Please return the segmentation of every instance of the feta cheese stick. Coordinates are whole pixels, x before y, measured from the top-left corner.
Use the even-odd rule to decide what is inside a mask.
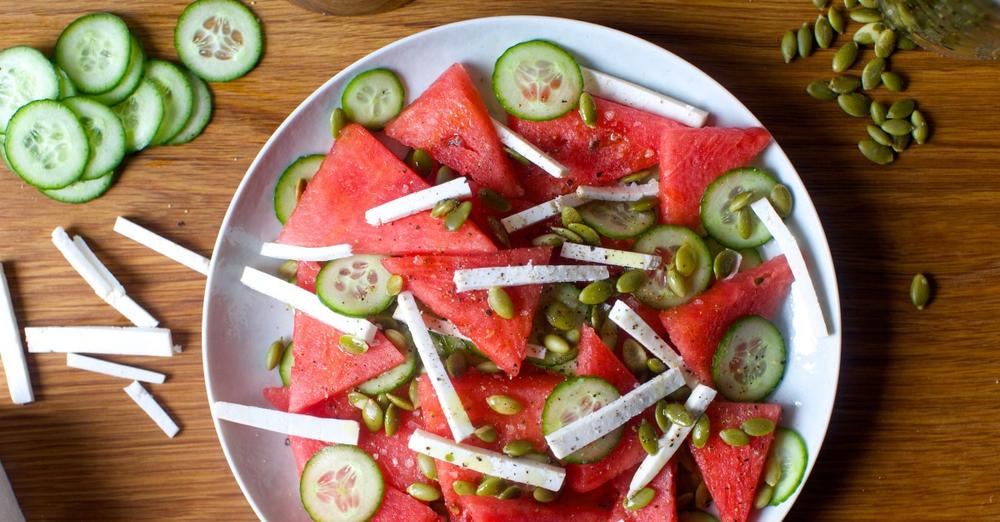
[[[107,283],[111,286],[112,290],[111,295],[119,297],[125,296],[126,292],[123,286],[104,264],[99,259],[82,237],[78,235],[74,235],[72,241],[75,246],[88,262]]]
[[[565,206],[576,207],[588,201],[574,193],[561,196],[511,215],[502,219],[501,223],[508,232],[511,233],[543,221],[559,214]]]
[[[562,245],[560,253],[561,257],[568,259],[647,270],[655,270],[662,262],[661,257],[646,254],[622,250],[612,249],[601,247],[567,242]]]
[[[112,355],[125,355],[171,357],[174,352],[170,329],[159,328],[84,326],[85,327],[26,327],[24,331],[29,353],[73,352]]]
[[[438,318],[421,311],[421,316],[428,330],[435,333],[458,338],[472,343],[472,339],[464,335],[455,324],[447,320]],[[546,348],[543,346],[527,343],[526,348],[526,356],[539,359],[545,358]],[[405,322],[398,306],[391,317],[399,321]]]
[[[424,211],[432,209],[438,202],[449,199],[461,199],[471,196],[471,189],[465,177],[459,177],[448,182],[415,192],[387,202],[365,211],[365,219],[371,226],[378,226]]]
[[[0,520],[7,522],[25,522],[25,518],[20,508],[16,497],[10,482],[0,462]]]
[[[34,397],[25,354],[9,288],[2,264],[0,264],[0,358],[6,378],[11,400],[16,404],[26,404],[34,401]],[[0,513],[4,512],[0,505]]]
[[[581,67],[585,90],[596,96],[609,99],[631,107],[672,119],[690,127],[701,127],[705,125],[709,112],[641,86],[589,68]]]
[[[654,180],[641,184],[635,184],[611,186],[581,186],[577,188],[576,193],[579,197],[593,200],[597,200],[621,202],[637,201],[647,197],[656,197],[659,193],[659,182]]]
[[[123,389],[128,395],[157,425],[168,437],[172,438],[181,430],[178,426],[151,394],[137,381],[134,381]]]
[[[584,282],[595,281],[609,278],[610,274],[606,266],[592,265],[524,265],[518,266],[492,267],[456,270],[453,277],[458,292],[488,289],[494,286],[518,286],[567,282]]]
[[[75,353],[68,353],[66,363],[68,367],[74,368],[119,378],[155,384],[161,384],[165,382],[166,376],[161,373],[126,365],[103,360]]]
[[[68,262],[80,275],[101,299],[107,300],[115,291],[111,283],[104,278],[97,268],[92,265],[85,255],[71,239],[62,227],[56,227],[51,234],[52,242]]]
[[[317,417],[225,402],[217,401],[212,404],[212,412],[218,419],[264,430],[336,444],[357,445],[360,431],[357,421]]]
[[[106,296],[101,296],[103,300],[132,322],[136,327],[152,328],[158,326],[159,322],[142,307],[126,294],[124,287],[96,255],[82,237],[77,235],[73,237],[72,243],[96,272],[111,286],[112,292]]]
[[[263,256],[277,259],[303,261],[328,261],[352,256],[352,248],[350,244],[342,244],[320,247],[306,247],[270,242],[262,243],[260,254]]]
[[[653,354],[664,362],[668,367],[679,370],[686,384],[691,388],[698,384],[698,380],[685,365],[682,358],[661,338],[655,332],[635,311],[622,301],[618,300],[614,305],[607,317],[616,324]]]
[[[496,119],[491,118],[494,127],[502,144],[521,155],[530,162],[554,177],[561,178],[568,174],[569,169],[530,142]]]
[[[114,224],[114,231],[155,251],[187,267],[204,275],[208,274],[210,260],[204,257],[146,229],[123,217],[119,216]]]

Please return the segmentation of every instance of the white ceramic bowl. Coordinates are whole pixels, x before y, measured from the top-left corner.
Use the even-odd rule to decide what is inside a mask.
[[[261,394],[262,388],[280,384],[277,373],[263,370],[263,352],[273,339],[290,336],[292,314],[286,306],[243,287],[238,280],[244,265],[273,271],[279,263],[257,255],[262,242],[275,239],[281,227],[272,211],[273,183],[285,167],[300,155],[326,152],[330,147],[329,114],[339,103],[342,87],[358,72],[378,66],[390,67],[402,77],[411,100],[451,64],[459,61],[467,67],[496,114],[502,114],[489,94],[489,79],[495,59],[510,45],[534,38],[552,39],[573,53],[585,65],[633,81],[711,111],[715,126],[760,126],[760,122],[732,94],[699,69],[663,49],[631,35],[608,28],[572,20],[541,17],[497,17],[460,22],[419,33],[378,50],[343,70],[315,91],[285,121],[262,148],[236,192],[220,230],[207,285],[203,323],[204,368],[208,399],[266,406]],[[823,228],[802,182],[779,145],[773,143],[757,161],[773,173],[795,193],[795,211],[789,222],[804,250],[834,335],[817,342],[810,332],[804,308],[793,296],[785,304],[778,325],[789,338],[790,358],[785,379],[771,400],[783,404],[782,423],[799,431],[807,442],[810,455],[807,475],[814,463],[827,429],[838,380],[841,336],[839,299],[833,265]],[[216,429],[233,473],[253,509],[264,520],[284,521],[307,520],[298,497],[298,479],[285,436],[216,421]],[[770,521],[783,519],[796,497],[781,505],[765,509],[756,519]]]

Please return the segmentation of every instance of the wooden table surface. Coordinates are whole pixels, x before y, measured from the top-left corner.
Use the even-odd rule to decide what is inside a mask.
[[[782,64],[776,44],[781,32],[815,18],[817,12],[807,1],[731,0],[602,2],[574,0],[487,2],[420,0],[389,14],[351,18],[322,17],[279,0],[258,0],[253,7],[264,23],[268,48],[258,69],[240,81],[213,86],[217,108],[208,131],[191,145],[153,149],[128,160],[121,181],[101,200],[78,208],[49,201],[9,173],[0,171],[0,257],[10,276],[22,325],[126,325],[125,321],[91,292],[49,243],[49,233],[57,224],[85,236],[134,297],[172,330],[185,352],[169,360],[131,361],[169,374],[168,382],[151,390],[184,428],[176,439],[167,439],[120,390],[124,382],[66,368],[63,355],[29,356],[37,402],[21,408],[10,404],[0,387],[0,454],[28,520],[248,520],[254,517],[230,473],[211,424],[201,372],[200,323],[204,278],[111,232],[115,215],[127,215],[208,256],[230,197],[259,148],[290,111],[316,87],[351,62],[399,38],[452,21],[502,14],[566,15],[631,32],[671,50],[712,75],[748,105],[784,147],[807,184],[829,235],[842,292],[844,336],[840,389],[829,433],[817,466],[790,518],[798,520],[1000,520],[1000,333],[1000,171],[1000,64],[950,61],[928,52],[908,52],[893,58],[893,67],[911,77],[910,94],[918,98],[936,129],[929,145],[910,149],[890,168],[872,165],[855,150],[866,121],[847,117],[833,104],[816,102],[803,93],[809,80],[830,77],[830,51],[790,65]],[[110,10],[124,16],[152,56],[173,59],[172,28],[185,2],[144,0],[32,2],[1,0],[0,47],[27,44],[48,53],[63,26],[87,10]],[[930,308],[918,313],[907,301],[908,280],[918,271],[932,273],[938,292]]]

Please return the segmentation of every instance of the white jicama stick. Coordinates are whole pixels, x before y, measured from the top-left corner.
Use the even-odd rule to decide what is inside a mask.
[[[3,366],[11,399],[14,404],[26,404],[34,401],[34,397],[25,354],[7,280],[1,263],[0,266],[0,360]],[[2,506],[0,506],[0,513],[2,513]]]
[[[283,434],[337,444],[357,445],[360,431],[357,421],[317,417],[231,403],[218,401],[212,404],[212,412],[218,419]]]
[[[554,177],[559,178],[565,177],[568,173],[569,169],[508,127],[495,119],[491,118],[495,129],[502,144],[508,147],[519,154],[530,162]]]
[[[119,216],[114,224],[114,231],[155,251],[187,267],[204,275],[208,274],[210,259],[200,255],[146,229],[123,217]]]
[[[168,437],[173,438],[180,430],[178,426],[151,394],[137,381],[134,381],[123,389],[129,396],[157,425]]]
[[[72,239],[73,243],[90,264],[98,273],[112,288],[112,294],[118,297],[122,297],[127,294],[123,286],[104,264],[99,259],[86,242],[81,236],[75,235]]]
[[[155,384],[161,384],[165,382],[166,376],[161,373],[126,365],[103,360],[74,353],[68,353],[66,363],[68,367],[74,368],[119,378]]]
[[[585,203],[587,200],[578,196],[574,193],[557,197],[548,201],[503,218],[501,222],[505,229],[510,233],[514,232],[545,220],[560,213],[562,209],[567,206],[574,207]]]
[[[303,261],[328,261],[352,256],[352,247],[348,244],[342,244],[320,247],[305,247],[271,242],[267,242],[262,245],[260,253],[263,256],[277,259]]]
[[[471,189],[465,177],[459,177],[448,182],[415,192],[387,202],[366,211],[365,216],[366,222],[373,226],[377,226],[401,219],[420,212],[432,209],[438,202],[449,199],[459,199],[471,196]]]
[[[421,312],[421,316],[428,330],[435,333],[458,338],[472,343],[472,339],[462,333],[455,324],[447,320],[435,317],[427,313]],[[545,357],[546,353],[546,347],[528,343],[526,345],[526,356],[541,359]],[[398,306],[391,317],[399,321],[405,322]]]
[[[659,267],[662,261],[660,257],[641,253],[567,242],[562,245],[560,253],[561,257],[568,259],[648,270],[654,270]]]
[[[285,303],[302,312],[336,329],[341,332],[369,342],[373,341],[377,330],[374,324],[364,319],[348,317],[334,312],[323,304],[316,295],[300,287],[250,267],[245,267],[241,280],[244,285],[260,293]]]
[[[681,387],[684,383],[679,371],[674,369],[658,375],[650,380],[601,408],[562,427],[545,437],[553,454],[560,459],[578,450],[620,427],[667,395]]]
[[[785,255],[796,284],[794,285],[800,297],[806,304],[809,320],[812,324],[819,337],[827,337],[831,335],[814,285],[801,250],[795,238],[771,204],[766,198],[762,198],[750,204],[752,209],[774,238],[783,254]]]
[[[112,288],[112,293],[101,298],[128,319],[137,327],[150,328],[158,326],[159,322],[143,308],[126,294],[124,287],[96,255],[82,237],[77,235],[73,237],[73,244],[79,251],[91,266]]]
[[[582,186],[578,187],[576,193],[579,197],[594,200],[622,202],[637,201],[647,197],[656,197],[659,193],[659,183],[655,180],[640,184],[635,184],[612,186]]]
[[[706,111],[641,86],[589,68],[581,67],[584,80],[584,87],[586,91],[596,96],[609,99],[631,107],[672,119],[691,127],[703,127],[710,113]]]
[[[169,357],[173,355],[173,344],[170,330],[161,328],[115,327],[88,326],[84,327],[28,327],[24,329],[29,353],[48,353],[52,352],[71,353],[87,353],[111,355],[127,355]]]
[[[474,428],[455,388],[435,347],[411,292],[405,291],[397,295],[397,308],[401,310],[402,320],[408,327],[415,346],[435,392],[455,441],[460,442],[473,434]]]
[[[525,458],[515,458],[493,451],[474,446],[457,443],[417,428],[410,437],[407,447],[416,452],[464,468],[519,483],[555,491],[561,490],[566,474],[564,468],[535,461]]]
[[[7,522],[25,522],[25,518],[20,508],[11,484],[1,463],[0,464],[0,520]]]
[[[658,450],[655,454],[646,456],[635,473],[630,484],[628,492],[628,498],[648,485],[658,474],[667,463],[687,437],[693,427],[685,427],[672,423],[667,432],[658,440]],[[700,384],[693,389],[684,406],[694,419],[698,419],[703,414],[716,395],[716,390]]]
[[[567,282],[584,282],[595,281],[609,278],[610,274],[606,266],[596,265],[522,265],[520,266],[492,267],[471,269],[455,270],[453,278],[457,291],[461,292],[486,289],[496,286],[518,286]]]
[[[103,276],[90,262],[85,255],[71,239],[62,227],[56,227],[52,232],[52,242],[69,263],[80,275],[101,299],[109,299],[115,291],[111,284]]]
[[[616,324],[653,354],[663,361],[668,367],[679,370],[686,384],[691,388],[698,384],[698,380],[685,365],[683,360],[638,314],[624,302],[619,300],[614,305],[607,317]]]

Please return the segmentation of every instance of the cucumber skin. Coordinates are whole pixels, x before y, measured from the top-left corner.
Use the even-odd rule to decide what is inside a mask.
[[[289,342],[282,354],[279,364],[279,374],[283,387],[288,387],[291,383],[291,374],[294,363],[294,341]]]
[[[68,186],[61,189],[40,190],[41,193],[52,200],[68,204],[81,204],[89,202],[99,198],[105,194],[114,184],[117,179],[117,175],[114,171],[104,176],[89,180],[80,180]],[[73,189],[75,185],[84,183],[93,184],[96,190],[81,197],[69,197],[64,195],[66,191]],[[102,182],[99,184],[95,182]]]
[[[755,315],[745,317],[737,320],[728,328],[717,348],[712,361],[712,380],[717,383],[724,380],[722,373],[726,370],[722,365],[724,354],[724,349],[729,343],[737,328],[749,320],[763,320],[774,329],[781,343],[782,358],[781,363],[781,371],[774,383],[762,393],[759,391],[742,395],[728,395],[722,386],[717,386],[718,391],[728,400],[736,402],[758,402],[773,393],[782,381],[787,369],[787,346],[781,333],[768,319]]]
[[[211,121],[214,114],[214,107],[213,94],[206,82],[189,70],[185,71],[194,93],[194,105],[189,119],[187,123],[174,138],[167,142],[168,145],[179,145],[188,143],[200,136]]]
[[[496,86],[499,80],[500,68],[501,61],[517,47],[532,44],[539,44],[556,49],[567,56],[575,67],[576,77],[579,81],[578,89],[582,93],[584,89],[583,74],[578,62],[570,53],[554,43],[550,41],[542,39],[535,39],[519,43],[512,46],[505,50],[495,62],[493,72],[491,76],[491,87],[496,98],[505,111],[520,119],[530,121],[547,121],[556,119],[565,115],[571,111],[577,108],[578,99],[567,105],[564,111],[550,115],[546,117],[536,118],[512,108],[508,100],[499,93]]]
[[[419,366],[417,363],[417,355],[412,348],[406,355],[406,360],[399,365],[370,380],[358,385],[358,390],[367,395],[372,396],[393,391],[412,379],[417,372]],[[381,378],[401,368],[402,370],[397,378],[387,384],[376,382]]]
[[[307,161],[318,161],[317,172],[325,156],[321,154],[302,155],[291,163],[281,174],[275,184],[273,203],[276,217],[283,226],[294,210],[295,205],[286,210],[287,205],[282,202],[283,194],[285,190],[295,191],[294,186],[288,187],[285,185],[301,179],[311,180],[315,172],[307,178],[303,177],[293,177],[297,168]],[[291,197],[294,197],[294,191]]]
[[[770,505],[773,506],[778,506],[792,496],[799,488],[804,478],[805,471],[808,461],[808,448],[800,434],[792,429],[779,426],[776,430],[775,438],[772,444],[772,451],[776,451],[778,447],[784,446],[786,438],[790,437],[792,440],[788,444],[795,444],[801,452],[802,459],[796,464],[797,476],[793,485],[784,487],[779,491],[778,487],[782,486],[787,475],[778,481]]]
[[[120,83],[107,92],[90,96],[95,100],[107,106],[112,107],[128,98],[142,83],[146,60],[146,56],[145,52],[137,38],[133,35],[131,39],[132,50],[134,51],[134,55],[130,57],[129,65],[127,66],[125,76]],[[117,90],[122,87],[125,88],[120,91]],[[131,60],[135,57],[135,61]]]
[[[162,60],[148,60],[145,65],[145,77],[152,81],[155,86],[160,89],[164,104],[164,116],[150,144],[155,147],[166,144],[173,140],[186,126],[194,109],[194,90],[184,70],[175,64]],[[180,79],[183,92],[179,93],[172,90],[171,86],[162,80],[158,71],[162,71],[177,75],[175,79]],[[173,130],[164,126],[175,123],[167,116],[173,116],[172,111],[178,107],[185,109],[178,113],[179,118],[184,121]],[[185,95],[190,103],[185,108],[177,102],[183,100]]]

